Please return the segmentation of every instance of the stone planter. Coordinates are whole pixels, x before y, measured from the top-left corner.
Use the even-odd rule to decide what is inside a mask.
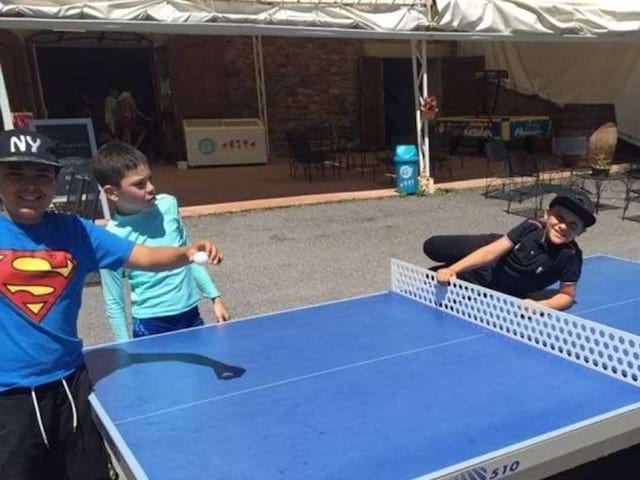
[[[612,121],[604,124],[594,131],[589,140],[589,156],[603,155],[608,158],[614,158],[618,137],[617,127]]]

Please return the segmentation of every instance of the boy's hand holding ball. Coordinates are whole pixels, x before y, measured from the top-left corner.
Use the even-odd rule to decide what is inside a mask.
[[[217,247],[212,243],[208,241],[201,241],[196,243],[195,243],[187,249],[187,254],[191,262],[201,265],[209,263],[215,265],[220,264],[223,258]]]
[[[209,258],[206,252],[202,251],[198,251],[194,254],[193,258],[193,262],[199,265],[203,265],[207,263],[208,263]]]

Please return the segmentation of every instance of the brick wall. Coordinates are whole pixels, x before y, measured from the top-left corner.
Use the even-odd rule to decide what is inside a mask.
[[[264,37],[263,42],[263,56],[270,140],[273,155],[286,154],[284,135],[286,129],[307,124],[319,123],[350,124],[357,125],[358,99],[357,61],[362,49],[362,43],[353,41]],[[227,117],[258,117],[258,109],[251,37],[228,37],[225,41],[225,69],[227,76]]]
[[[224,44],[224,51],[225,73],[227,81],[227,91],[225,97],[227,113],[226,117],[233,118],[258,118],[258,109],[253,57],[252,37],[225,37]]]
[[[358,59],[363,51],[363,43],[359,41],[282,38],[269,38],[263,40],[268,115],[271,134],[270,139],[275,153],[285,151],[284,130],[293,127],[321,123],[358,125],[359,94],[358,67]]]
[[[363,42],[355,41],[264,37],[263,42],[263,55],[269,128],[272,153],[276,155],[286,154],[284,131],[289,128],[313,123],[358,124],[358,59],[363,50]],[[193,89],[203,84],[218,83],[221,87],[216,100],[209,99],[208,103],[222,106],[222,110],[217,109],[215,117],[238,118],[258,118],[258,110],[252,41],[251,37],[217,37],[215,47],[223,50],[224,83],[219,82],[219,76],[204,69],[199,70],[196,78],[192,79]],[[167,42],[170,49],[179,42]],[[176,97],[176,104],[188,103]],[[210,42],[208,49],[214,47],[214,42]]]

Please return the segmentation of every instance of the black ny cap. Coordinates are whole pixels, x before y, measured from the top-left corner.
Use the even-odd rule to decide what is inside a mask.
[[[55,143],[50,139],[43,135],[33,131],[25,129],[17,129],[0,132],[0,162],[30,162],[54,166],[58,171],[62,166],[58,161],[53,151],[55,147]]]
[[[596,218],[594,214],[595,210],[594,204],[588,196],[582,192],[570,189],[567,189],[555,197],[551,202],[549,206],[551,208],[555,206],[561,206],[572,212],[582,220],[585,228],[588,228],[596,223]]]

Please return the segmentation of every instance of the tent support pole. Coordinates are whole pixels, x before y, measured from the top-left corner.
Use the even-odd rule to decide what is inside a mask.
[[[420,105],[420,99],[428,95],[427,47],[427,40],[412,40],[411,44],[413,75],[414,96],[417,134],[417,142],[419,153],[419,183],[421,191],[427,193],[433,193],[434,189],[434,182],[431,176],[429,146],[428,125],[428,119],[421,114]]]
[[[43,88],[40,74],[38,57],[35,42],[30,44],[33,61],[34,75],[37,88],[38,95],[38,99],[40,103],[41,111],[42,118],[48,118],[48,112],[43,90]]]
[[[259,118],[264,127],[265,133],[265,150],[268,159],[270,153],[268,120],[266,98],[266,91],[264,71],[262,40],[262,36],[252,36],[253,49],[254,69],[255,73],[257,99],[259,114]]]
[[[2,114],[2,118],[4,130],[9,130],[13,129],[13,122],[9,100],[3,71],[1,63],[0,64],[0,109]]]

